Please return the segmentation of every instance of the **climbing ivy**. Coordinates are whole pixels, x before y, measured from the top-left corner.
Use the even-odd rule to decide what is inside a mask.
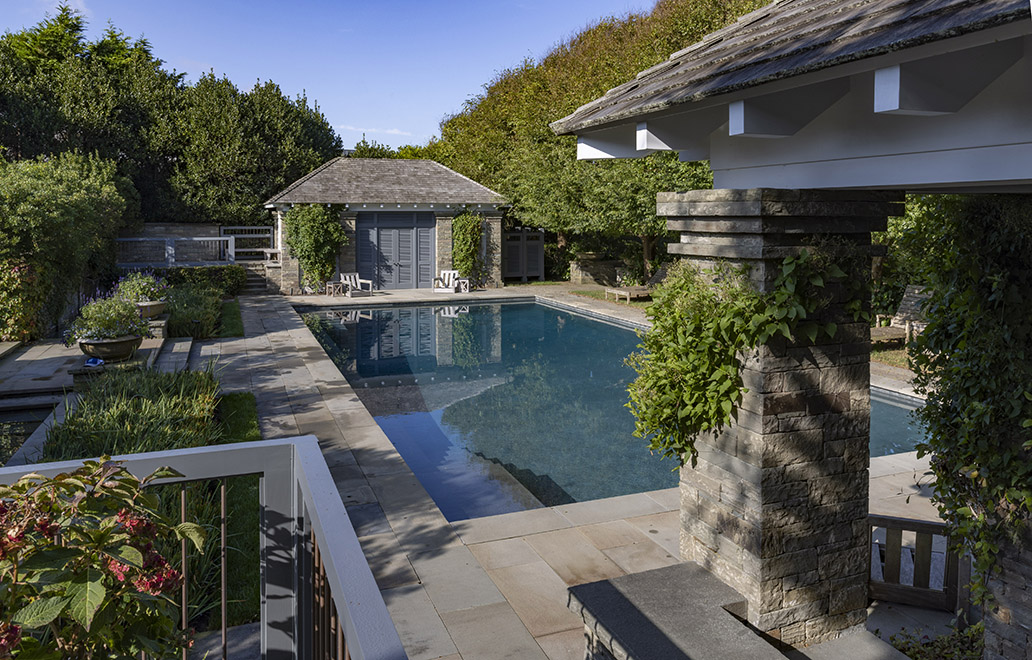
[[[294,206],[287,213],[284,219],[287,243],[302,268],[304,283],[317,289],[323,286],[334,274],[337,254],[340,248],[347,243],[347,236],[339,220],[339,210],[321,205],[312,204]]]
[[[481,250],[483,229],[481,216],[471,212],[465,211],[454,218],[452,231],[453,249],[452,256],[454,268],[459,271],[460,276],[469,278],[476,283],[481,282],[484,269],[484,262]]]
[[[919,455],[931,454],[931,468],[935,479],[934,500],[955,541],[972,552],[975,561],[974,596],[984,600],[986,581],[994,567],[997,554],[1009,542],[1016,542],[1027,528],[1032,512],[1032,327],[1032,207],[1028,198],[1000,196],[933,197],[926,207],[946,244],[929,256],[925,265],[930,296],[924,310],[929,325],[909,348],[916,376],[915,387],[927,400],[918,415],[927,427],[927,440],[918,446]]]
[[[695,441],[699,434],[720,429],[728,424],[745,390],[740,373],[740,355],[777,337],[814,343],[822,333],[834,338],[838,324],[817,322],[817,312],[832,300],[832,286],[844,288],[845,312],[855,320],[869,320],[870,316],[865,306],[867,281],[864,277],[847,278],[844,269],[832,261],[849,262],[847,271],[866,272],[854,262],[860,254],[846,244],[826,241],[784,259],[770,293],[760,294],[748,282],[747,271],[722,262],[710,271],[701,271],[688,260],[673,264],[664,283],[653,294],[653,304],[645,311],[652,327],[641,335],[640,351],[631,355],[626,362],[639,373],[629,387],[629,406],[636,418],[634,435],[649,441],[651,449],[683,466],[689,459],[694,467],[697,456]]]

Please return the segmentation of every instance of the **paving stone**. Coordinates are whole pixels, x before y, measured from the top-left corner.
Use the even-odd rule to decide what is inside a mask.
[[[651,491],[644,494],[657,502],[666,510],[677,510],[680,506],[680,489],[676,487],[661,490]]]
[[[410,554],[409,558],[417,575],[438,611],[442,613],[477,607],[494,603],[503,603],[505,599],[469,550],[465,546],[457,545],[441,550]]]
[[[363,537],[359,539],[366,559],[372,571],[378,587],[382,590],[400,586],[418,583],[418,578],[407,557],[393,533],[387,533]]]
[[[653,499],[642,493],[628,495],[554,507],[557,511],[573,525],[584,525],[617,520],[634,516],[639,516],[663,512],[664,507]]]
[[[650,539],[675,557],[680,557],[680,512],[674,511],[647,516],[643,516],[627,519],[628,523],[642,531]]]
[[[443,656],[459,652],[448,631],[424,589],[419,584],[383,590],[382,595],[410,660],[435,660]]]
[[[622,569],[593,545],[588,539],[575,528],[560,530],[528,536],[523,538],[559,576],[569,586],[606,579],[624,574]]]
[[[506,539],[470,545],[468,547],[480,564],[486,569],[504,568],[504,567],[541,561],[541,557],[522,539]]]
[[[563,581],[544,561],[513,566],[488,571],[489,575],[528,629],[535,637],[552,633],[581,628],[583,624],[581,618],[566,608],[567,586]]]
[[[629,545],[642,542],[649,541],[648,537],[640,530],[624,520],[582,526],[576,528],[599,550]]]
[[[572,526],[570,522],[553,509],[544,508],[454,522],[452,526],[466,545],[495,540],[518,537]]]
[[[549,660],[584,660],[586,650],[586,636],[583,629],[565,631],[535,638],[537,642]]]
[[[645,539],[645,542],[606,549],[602,551],[605,555],[619,566],[627,574],[642,572],[679,563],[678,556],[669,552],[657,544]]]
[[[378,503],[373,503],[358,504],[347,506],[346,511],[357,536],[362,537],[377,534],[392,533],[392,529]]]
[[[523,660],[547,660],[547,657],[510,606],[504,602],[442,614],[442,619],[460,653],[467,658],[481,658]]]

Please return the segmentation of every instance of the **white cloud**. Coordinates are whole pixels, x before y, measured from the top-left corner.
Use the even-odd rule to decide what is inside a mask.
[[[90,18],[92,13],[86,5],[86,0],[64,0],[65,3],[69,5],[71,9],[77,11],[86,18]],[[56,14],[58,5],[62,4],[61,0],[37,0],[36,4],[52,16]]]
[[[385,129],[373,128],[362,128],[349,125],[340,125],[335,128],[342,131],[371,134],[378,134],[402,136],[413,136],[411,132],[406,131],[396,128]]]

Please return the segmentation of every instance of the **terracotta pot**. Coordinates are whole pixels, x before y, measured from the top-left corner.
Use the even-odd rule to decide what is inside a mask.
[[[137,302],[136,304],[143,318],[149,318],[154,317],[163,313],[166,307],[166,302],[162,301],[147,301],[143,302]]]
[[[83,353],[91,357],[96,357],[102,359],[106,362],[119,362],[131,358],[142,342],[143,337],[130,335],[111,339],[80,340],[78,344]]]

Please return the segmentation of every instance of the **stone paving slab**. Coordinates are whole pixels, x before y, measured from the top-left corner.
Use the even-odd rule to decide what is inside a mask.
[[[471,659],[478,658],[506,657],[523,660],[549,660],[541,648],[508,603],[504,601],[498,603],[446,613],[442,618],[462,657]],[[504,656],[498,653],[499,649],[505,649]]]

